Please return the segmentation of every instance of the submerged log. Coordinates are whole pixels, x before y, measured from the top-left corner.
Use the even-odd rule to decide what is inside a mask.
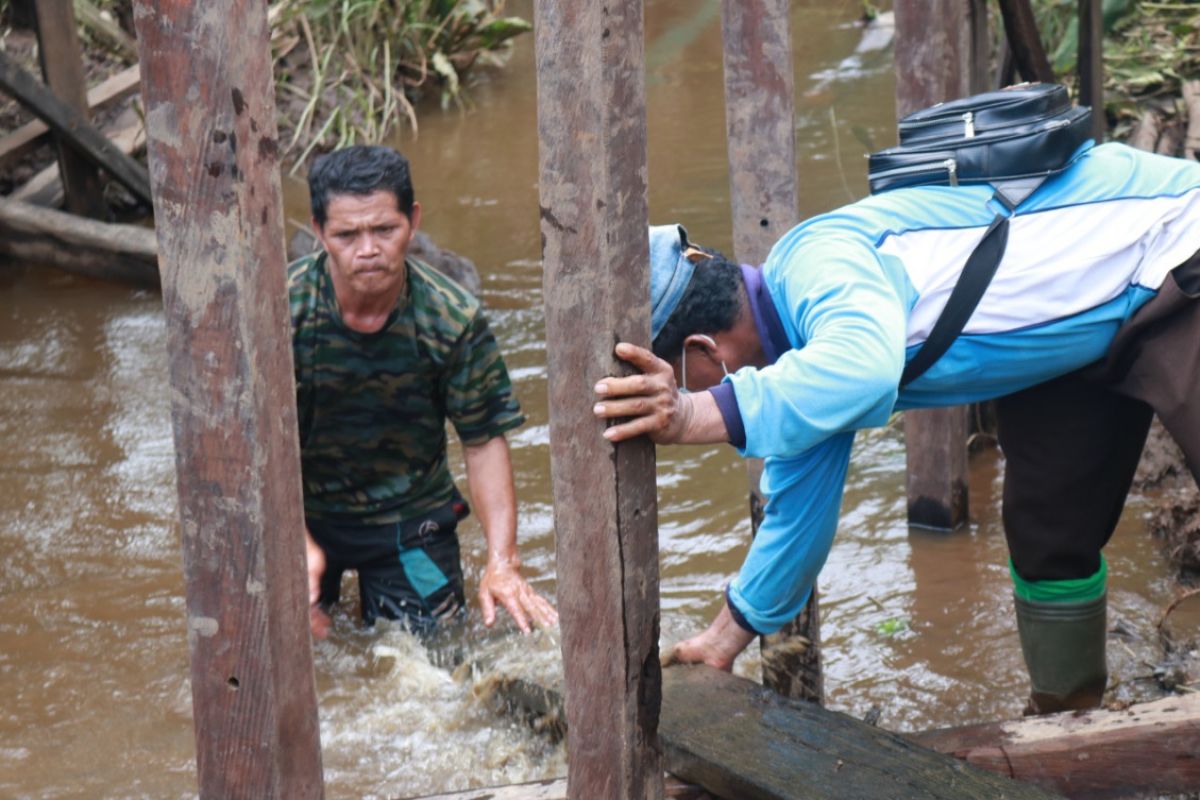
[[[1092,798],[1125,796],[1138,791],[1165,793],[1193,791],[1200,785],[1200,695],[1191,694],[1134,705],[1121,711],[1070,712],[1007,722],[992,723],[911,734],[909,738],[924,746],[947,753],[979,767],[1042,786],[1069,797]]]
[[[146,286],[157,286],[159,279],[155,234],[152,229],[131,225],[104,223],[58,211],[0,198],[0,256],[29,263],[43,264],[90,277],[126,282]]]
[[[566,779],[553,779],[537,782],[469,790],[460,792],[415,798],[412,800],[568,800]],[[664,799],[669,800],[717,800],[698,787],[667,777],[664,788]]]

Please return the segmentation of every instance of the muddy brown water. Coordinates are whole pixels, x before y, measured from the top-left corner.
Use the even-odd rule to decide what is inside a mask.
[[[74,278],[30,266],[0,274],[0,603],[0,797],[194,797],[194,752],[164,345],[164,324],[158,295]],[[1002,458],[988,449],[972,459],[970,529],[949,535],[909,531],[904,522],[904,457],[901,431],[887,427],[860,435],[848,484],[840,533],[821,580],[828,706],[859,716],[878,706],[884,727],[907,730],[1011,717],[1018,713],[1025,684],[1014,627],[999,510]],[[521,640],[506,623],[488,633],[475,620],[449,641],[428,649],[393,627],[362,631],[349,604],[337,616],[334,636],[314,648],[329,797],[396,797],[565,775],[564,751],[518,723],[494,716],[482,698],[481,680],[444,666],[458,659],[510,662],[547,679],[554,674],[558,642],[552,631]],[[482,274],[483,294],[529,422],[512,436],[525,570],[542,592],[555,591],[537,205],[537,155],[532,40],[525,38],[506,69],[481,81],[467,110],[425,111],[419,137],[404,136],[427,229],[439,243],[475,260]],[[654,222],[684,221],[697,241],[728,251],[731,240],[725,155],[718,0],[648,0],[647,9],[650,210]],[[855,53],[864,32],[853,24],[858,2],[793,2],[803,216],[865,194],[863,153],[892,141],[893,79],[888,52]],[[729,448],[664,448],[659,457],[663,644],[697,631],[719,609],[722,585],[738,567],[749,535],[743,464]],[[1154,621],[1173,587],[1157,543],[1143,532],[1146,499],[1134,496],[1109,552],[1113,620],[1126,634],[1113,640],[1109,658],[1122,696],[1138,696],[1149,683]],[[478,525],[471,520],[462,531],[469,583],[476,586],[485,553]],[[288,219],[306,218],[303,184],[285,178]],[[751,651],[737,665],[741,675],[757,675],[759,658]],[[531,18],[530,1],[510,3],[510,11]]]

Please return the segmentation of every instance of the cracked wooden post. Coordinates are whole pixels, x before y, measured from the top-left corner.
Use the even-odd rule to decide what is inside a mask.
[[[573,800],[662,798],[663,780],[658,724],[661,699],[657,525],[654,445],[644,437],[614,446],[601,437],[602,425],[592,415],[594,383],[603,376],[628,373],[612,352],[618,340],[649,347],[649,310],[643,0],[611,0],[603,4],[536,0],[535,9],[541,216],[549,387],[551,464],[555,507],[558,601],[561,623],[568,729],[569,795]]]
[[[301,488],[290,327],[286,288],[282,202],[266,4],[258,0],[208,0],[204,3],[134,0],[137,24],[167,336],[200,793],[204,798],[317,798],[323,795],[316,700],[308,619]]]
[[[756,266],[763,264],[772,245],[797,222],[798,195],[794,125],[795,107],[789,8],[788,0],[722,0],[727,137],[735,259]],[[787,696],[821,702],[824,696],[821,675],[818,595],[815,587],[803,613],[778,633],[761,638],[764,684]],[[759,490],[763,464],[759,458],[747,461],[752,530],[757,532],[766,500]]]
[[[46,86],[64,103],[86,118],[88,114],[87,87],[72,0],[35,0],[39,58]],[[103,194],[103,185],[97,168],[67,140],[56,133],[55,138],[59,169],[63,184],[66,209],[75,214],[102,219],[108,214]]]
[[[1107,126],[1104,103],[1103,36],[1103,17],[1101,0],[1078,0],[1078,36],[1077,69],[1079,77],[1079,104],[1092,107],[1092,136],[1098,145],[1104,141]]]
[[[970,25],[967,16],[967,5],[958,0],[896,0],[894,4],[897,114],[902,116],[926,106],[967,95],[970,89]],[[967,451],[968,419],[966,406],[905,412],[904,423],[907,458],[908,519],[911,524],[929,528],[954,529],[967,522],[968,512]]]

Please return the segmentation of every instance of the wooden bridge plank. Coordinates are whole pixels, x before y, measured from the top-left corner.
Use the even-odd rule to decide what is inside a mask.
[[[1126,796],[1136,792],[1170,793],[1195,791],[1200,784],[1200,693],[1137,704],[1121,711],[1073,712],[911,734],[909,738],[923,746],[956,756],[966,762],[1056,791],[1068,797],[1091,798]]]
[[[1018,800],[1053,797],[1043,789],[1007,779],[921,747],[901,737],[811,703],[784,698],[760,685],[724,672],[703,667],[673,667],[664,672],[664,705],[661,729],[668,771],[719,796],[746,800],[903,800],[907,798],[930,800]]]
[[[323,796],[316,698],[309,629],[298,436],[285,267],[282,198],[267,9],[262,0],[208,0],[199,4],[172,0],[134,0],[161,269],[171,390],[200,797],[305,800]]]
[[[654,445],[645,436],[613,446],[600,436],[604,426],[592,416],[593,386],[602,376],[627,373],[629,368],[614,357],[613,346],[621,341],[649,346],[647,169],[642,0],[614,0],[601,4],[537,0],[535,14],[540,175],[540,211],[544,264],[544,288],[558,594],[569,728],[569,796],[575,800],[662,798],[662,770],[657,728],[660,702],[658,545]]]
[[[0,51],[0,89],[9,93],[33,113],[43,120],[52,130],[66,139],[94,164],[106,170],[114,178],[123,184],[137,197],[147,203],[151,202],[150,182],[146,170],[132,158],[118,151],[108,139],[98,131],[77,111],[64,103],[5,54]]]

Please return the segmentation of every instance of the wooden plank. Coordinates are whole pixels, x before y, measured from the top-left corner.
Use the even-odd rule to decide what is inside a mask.
[[[718,670],[699,667],[673,667],[665,671],[662,733],[668,770],[676,776],[699,785],[717,796],[747,800],[867,800],[944,799],[948,800],[1045,798],[1052,796],[1040,788],[1013,781],[918,746],[901,737],[808,702],[785,698],[752,682]]]
[[[970,71],[964,68],[970,57],[970,28],[966,5],[956,0],[896,0],[894,7],[896,23],[895,54],[897,78],[897,114],[902,116],[935,103],[964,96],[970,92]],[[967,521],[968,503],[966,469],[967,407],[905,412],[905,436],[907,456],[908,516],[910,523],[926,527],[954,529]]]
[[[1200,784],[1200,694],[1191,694],[1138,704],[1121,711],[1098,710],[1031,717],[1020,720],[909,734],[908,738],[924,746],[953,755],[976,766],[1036,784],[1069,797],[1090,798],[1194,792]]]
[[[1038,31],[1030,0],[999,0],[1007,40],[1017,68],[1023,80],[1032,82],[1037,81],[1051,83],[1056,80]]]
[[[614,343],[624,341],[649,347],[648,266],[643,8],[641,0],[615,0],[602,4],[536,0],[535,16],[540,174],[540,213],[544,263],[544,294],[548,363],[551,464],[555,509],[558,595],[569,729],[569,795],[573,800],[661,798],[662,770],[657,730],[660,700],[658,554],[654,445],[645,437],[610,446],[591,412],[596,379],[630,371],[613,353]]]
[[[138,91],[140,83],[140,68],[136,64],[108,78],[87,92],[87,104],[90,114],[100,111]],[[39,145],[43,136],[49,133],[49,127],[39,119],[34,119],[6,135],[0,138],[0,169],[7,167]]]
[[[8,195],[10,199],[41,206],[56,207],[63,205],[65,194],[58,164],[50,164]],[[132,109],[127,109],[114,123],[113,130],[106,133],[107,137],[118,151],[128,155],[134,154],[145,146],[145,131],[143,119]]]
[[[50,266],[90,277],[126,282],[144,286],[158,286],[157,248],[153,230],[135,225],[108,224],[54,210],[25,204],[0,197],[0,254],[22,264]]]
[[[36,0],[38,51],[46,86],[68,107],[87,120],[86,78],[83,71],[82,54],[71,0]],[[55,137],[58,150],[58,160],[67,198],[67,209],[73,213],[98,218],[106,217],[107,211],[103,196],[103,185],[98,170],[70,139],[57,133]]]
[[[1102,0],[1078,0],[1078,41],[1077,68],[1079,76],[1079,104],[1092,107],[1092,136],[1098,144],[1103,143],[1107,127],[1104,105],[1103,26]]]
[[[121,153],[78,112],[66,105],[21,68],[4,53],[0,51],[0,89],[9,93],[46,123],[55,132],[68,140],[94,164],[108,171],[110,175],[128,188],[136,197],[147,202],[151,201],[149,178],[145,169],[130,157]]]
[[[772,245],[799,221],[795,134],[794,74],[790,33],[789,0],[722,0],[727,143],[735,258],[742,263],[762,265]],[[823,699],[820,667],[818,595],[815,588],[804,613],[778,633],[761,639],[764,681],[779,692],[819,702]],[[753,459],[747,463],[752,529],[756,533],[766,500],[758,489],[763,467],[761,460]]]
[[[282,196],[266,6],[259,0],[209,0],[205,3],[135,0],[155,213],[161,265],[176,458],[200,795],[207,798],[244,797],[301,800],[323,796],[318,721],[309,629],[297,423],[285,269]]]
[[[412,800],[568,800],[567,779],[554,779],[538,782],[470,790],[459,792],[416,798]],[[665,780],[664,797],[668,800],[717,800],[698,787],[668,776]]]

